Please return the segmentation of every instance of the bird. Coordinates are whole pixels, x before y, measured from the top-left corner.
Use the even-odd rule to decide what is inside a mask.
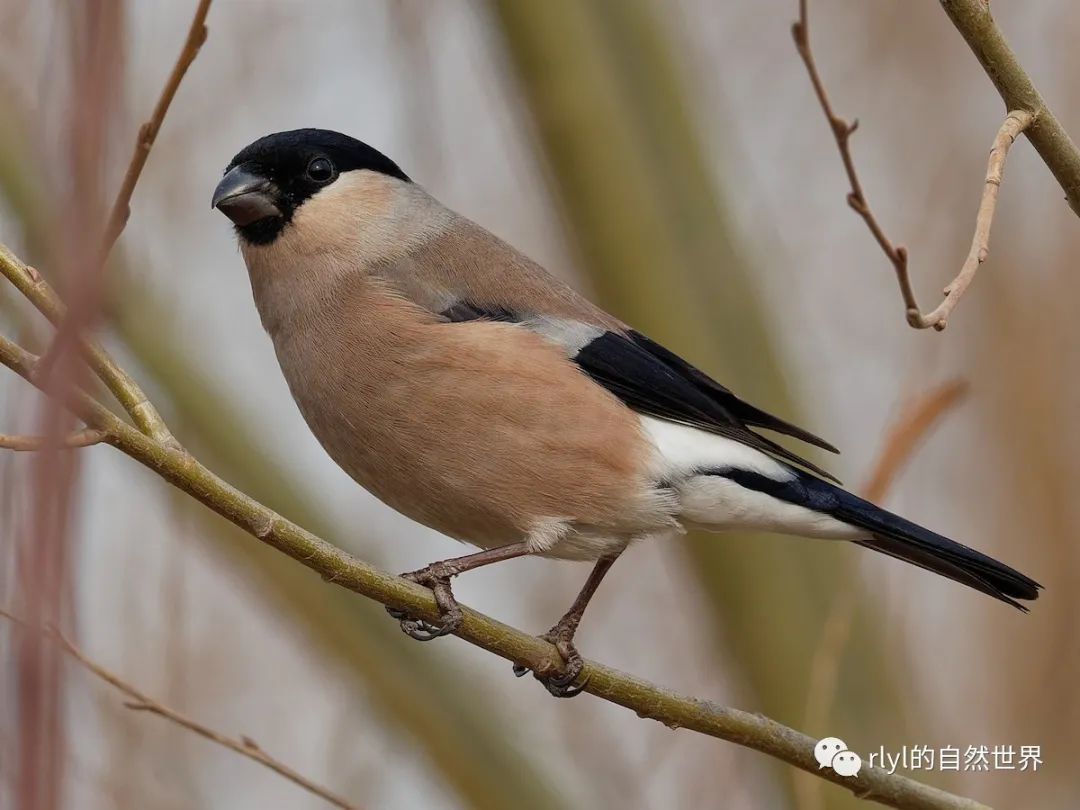
[[[442,204],[381,151],[342,133],[310,128],[274,133],[256,140],[233,156],[214,192],[211,205],[231,220],[249,276],[255,305],[299,412],[328,455],[357,483],[391,508],[449,537],[481,549],[402,575],[433,590],[441,619],[433,624],[391,611],[411,637],[427,641],[457,631],[463,617],[450,578],[482,566],[526,556],[592,561],[593,569],[569,610],[544,636],[563,659],[554,670],[534,673],[554,696],[570,697],[582,691],[583,660],[573,641],[588,603],[616,559],[634,542],[665,538],[693,529],[712,531],[748,529],[852,542],[929,570],[1024,611],[1042,586],[997,560],[874,505],[845,490],[831,474],[763,433],[780,434],[833,453],[834,445],[745,401],[681,357],[608,313],[489,231]]]

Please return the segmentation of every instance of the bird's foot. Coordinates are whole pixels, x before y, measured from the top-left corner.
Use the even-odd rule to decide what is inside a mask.
[[[402,631],[413,639],[420,641],[429,641],[454,632],[460,626],[463,617],[461,609],[451,589],[450,578],[457,572],[439,561],[419,570],[400,575],[406,579],[429,588],[433,593],[440,612],[440,622],[436,624],[409,616],[406,612],[387,607],[387,612],[394,618],[399,620]]]
[[[562,659],[561,672],[553,666],[550,672],[540,671],[533,674],[541,682],[551,695],[561,698],[573,697],[583,692],[588,680],[587,676],[580,683],[576,683],[584,667],[584,660],[573,643],[577,622],[570,623],[561,621],[540,637],[554,645]],[[513,669],[515,676],[522,677],[530,672],[530,668],[520,665],[514,665]]]

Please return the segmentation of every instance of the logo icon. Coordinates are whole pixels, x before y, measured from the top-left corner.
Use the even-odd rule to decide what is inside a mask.
[[[849,749],[844,741],[836,737],[826,737],[817,742],[814,749],[815,758],[819,764],[819,769],[829,767],[841,776],[850,777],[857,775],[862,765],[861,757]]]

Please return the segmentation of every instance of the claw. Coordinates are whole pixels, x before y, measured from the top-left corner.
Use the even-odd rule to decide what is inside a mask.
[[[452,592],[449,582],[449,576],[429,566],[418,571],[406,573],[402,577],[430,588],[433,592],[441,614],[441,624],[436,624],[409,616],[407,612],[388,607],[386,611],[392,617],[399,620],[402,631],[411,638],[420,641],[430,641],[452,633],[460,626],[463,616],[460,608]]]
[[[588,683],[588,679],[587,675],[578,685],[574,683],[580,674],[580,669],[572,675],[557,676],[540,681],[552,696],[559,698],[570,698],[579,694],[584,691]]]
[[[554,645],[564,661],[563,673],[556,675],[546,676],[534,675],[544,686],[551,695],[561,698],[575,697],[584,690],[588,682],[588,677],[575,685],[584,667],[584,661],[572,643],[572,632],[561,625],[557,625],[540,637]],[[527,667],[516,663],[513,667],[513,672],[516,677],[522,677],[532,671]]]
[[[451,633],[456,629],[456,625],[451,622],[441,625],[436,625],[425,621],[408,618],[402,618],[400,622],[401,629],[405,634],[418,641],[430,641]]]

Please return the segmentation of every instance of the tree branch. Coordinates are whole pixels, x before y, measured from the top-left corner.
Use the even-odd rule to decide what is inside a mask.
[[[989,255],[989,239],[1008,151],[1018,135],[1029,127],[1034,119],[1031,113],[1024,111],[1011,111],[999,129],[990,152],[983,193],[977,215],[975,229],[969,253],[958,274],[944,289],[944,300],[930,313],[923,315],[917,309],[908,311],[908,322],[917,328],[932,327],[939,331],[945,329],[949,316],[973,279],[979,267]]]
[[[188,69],[195,59],[207,37],[208,32],[205,22],[212,0],[199,0],[185,42],[174,66],[163,88],[150,118],[139,129],[131,158],[106,226],[102,249],[102,262],[108,256],[130,217],[130,203],[134,191],[171,103]]]
[[[294,524],[216,476],[176,442],[160,442],[135,429],[84,392],[72,392],[64,404],[86,424],[107,434],[107,442],[250,534],[321,575],[327,581],[421,619],[437,622],[440,614],[430,590],[380,570]],[[587,661],[583,673],[585,691],[673,728],[685,728],[757,750],[847,788],[860,797],[905,810],[986,810],[985,806],[867,764],[856,777],[841,777],[831,769],[819,769],[813,753],[815,740],[766,717],[680,695],[598,663]],[[464,620],[455,634],[472,644],[542,675],[559,672],[562,658],[551,644],[463,606]],[[0,337],[0,361],[36,386],[43,386],[34,373],[37,358],[6,338]]]
[[[969,46],[1003,99],[1007,110],[1023,110],[1032,114],[1034,120],[1025,134],[1066,194],[1066,199],[1074,212],[1080,215],[1080,151],[1045,102],[997,26],[991,13],[989,0],[940,0],[943,9]]]
[[[130,201],[170,105],[188,69],[195,59],[207,37],[206,19],[212,0],[199,0],[181,52],[162,90],[151,116],[139,129],[132,156],[106,224],[98,266],[103,266],[130,217]],[[142,391],[99,345],[89,340],[83,340],[80,348],[92,369],[102,380],[142,431],[161,441],[172,441],[172,436],[164,421]],[[6,276],[59,329],[46,356],[45,368],[75,334],[69,330],[78,329],[67,316],[66,309],[47,286],[41,286],[38,273],[3,249],[0,259]]]
[[[54,627],[38,628],[21,618],[1,608],[0,615],[27,631],[41,633],[44,638],[53,643],[92,674],[130,698],[124,705],[135,711],[146,711],[160,716],[221,746],[234,751],[270,769],[309,792],[344,810],[359,810],[358,806],[350,803],[303,776],[285,764],[268,754],[251,738],[244,736],[238,740],[231,738],[193,720],[145,694],[116,674],[91,659],[79,648]]]
[[[82,345],[82,350],[88,364],[122,406],[140,430],[159,441],[166,442],[173,441],[171,433],[157,410],[134,380],[113,359],[101,346],[92,340],[86,339]],[[0,271],[54,326],[59,326],[65,318],[66,308],[55,293],[35,269],[24,263],[11,253],[5,245],[0,244]]]
[[[849,205],[861,216],[877,242],[894,267],[904,303],[908,324],[917,329],[933,328],[939,331],[946,329],[948,318],[989,253],[989,238],[1008,150],[1020,133],[1035,128],[1039,113],[1029,108],[1018,108],[1010,111],[999,129],[990,152],[989,163],[970,251],[958,274],[944,289],[944,299],[931,313],[923,314],[918,305],[910,279],[907,248],[892,243],[872,212],[863,191],[850,150],[849,140],[857,127],[858,121],[849,124],[834,112],[817,68],[809,41],[808,16],[808,0],[799,0],[799,20],[793,24],[792,32],[796,47],[805,65],[820,104],[832,130],[851,188],[847,198]],[[985,0],[974,0],[974,5],[985,6]],[[1075,149],[1062,130],[1068,147]],[[1061,147],[1055,154],[1068,151]],[[1042,105],[1037,93],[1033,96]],[[953,5],[943,0],[943,6]]]
[[[799,0],[799,18],[792,26],[792,35],[798,52],[803,61],[817,97],[834,137],[851,189],[846,199],[851,208],[862,217],[871,233],[894,267],[910,324],[913,314],[918,315],[919,308],[911,286],[908,271],[908,254],[905,246],[893,244],[877,220],[868,203],[851,154],[849,140],[858,127],[857,119],[851,123],[835,114],[816,65],[809,39],[808,0]]]
[[[54,442],[50,442],[50,437],[0,434],[0,448],[15,451],[36,451],[56,446]],[[70,434],[62,439],[58,447],[63,448],[81,448],[104,442],[107,435],[100,431],[89,429],[83,429]]]

